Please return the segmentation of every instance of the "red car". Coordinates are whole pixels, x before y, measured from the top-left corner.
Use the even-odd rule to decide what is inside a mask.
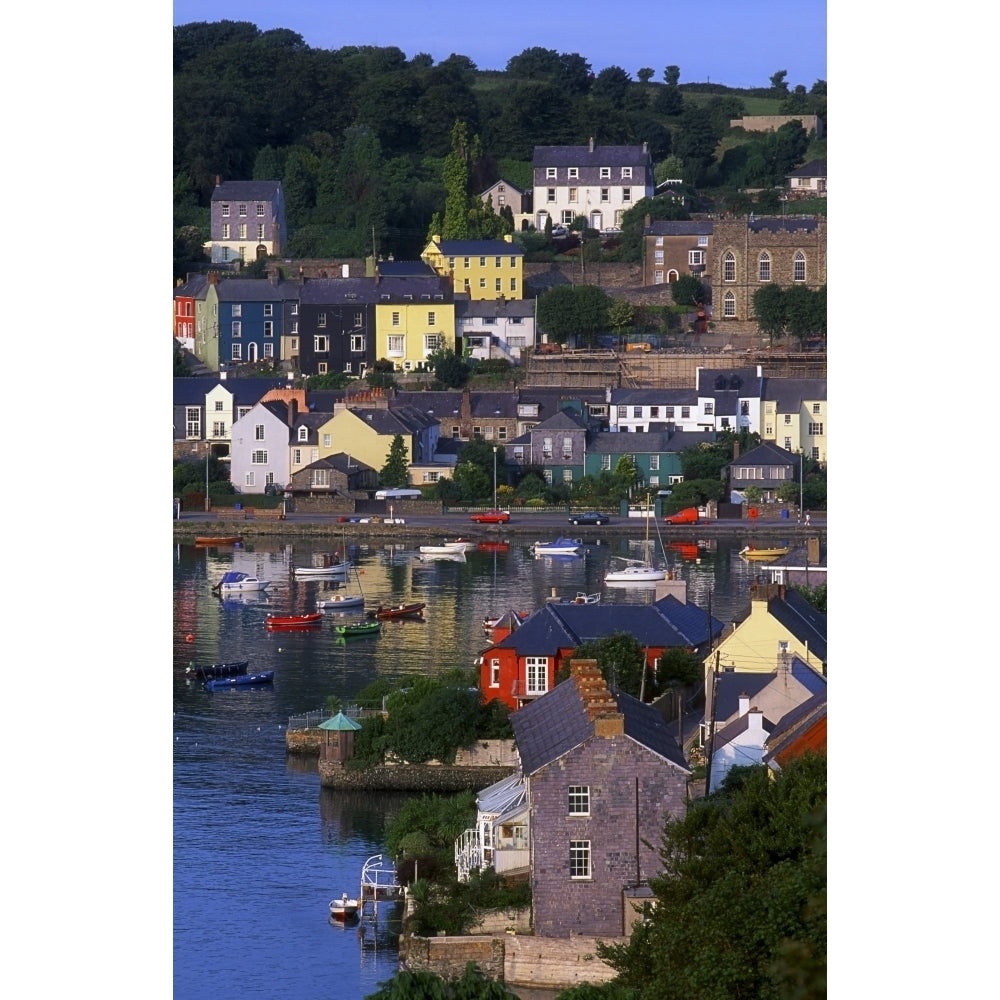
[[[479,523],[507,523],[510,519],[509,512],[501,510],[491,510],[471,515],[470,520]]]
[[[676,524],[699,524],[699,516],[698,509],[694,507],[689,507],[664,517],[664,522],[671,525]]]

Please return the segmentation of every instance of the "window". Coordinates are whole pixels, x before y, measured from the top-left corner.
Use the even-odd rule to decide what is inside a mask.
[[[704,411],[705,415],[714,415],[714,402],[706,402],[704,405]]]
[[[817,402],[812,404],[812,413],[818,415],[821,411],[821,404]]]
[[[517,288],[517,278],[510,278],[510,292],[516,292]],[[512,319],[512,322],[520,322],[520,317]]]
[[[274,357],[274,347],[273,343],[265,343],[263,346],[263,357]]]
[[[320,328],[325,328],[327,325],[327,314],[324,312],[319,312],[317,320],[317,326]]]
[[[690,406],[681,406],[681,419],[685,419],[690,417]]]
[[[516,257],[512,256],[510,258],[510,267],[514,268],[516,265]]]
[[[437,325],[436,320],[436,312],[430,310],[427,315],[427,324],[429,327],[433,327]]]
[[[498,206],[502,206],[506,203],[506,199],[504,194],[498,194]]]
[[[507,426],[502,426],[497,429],[497,434],[498,440],[503,441],[507,439]]]
[[[663,283],[663,273],[662,269],[658,269],[654,271],[654,284],[659,284]]]
[[[455,259],[453,256],[448,258],[448,266],[449,270],[454,271],[455,265]]]
[[[572,458],[572,438],[568,437],[563,438],[562,452],[564,461]]]
[[[569,202],[574,203],[578,201],[577,194],[578,189],[575,187],[569,187],[568,198]]]
[[[298,337],[292,337],[290,343],[290,351],[298,351]]]
[[[354,328],[359,328],[363,326],[363,312],[355,312],[354,317],[353,324]]]
[[[570,873],[570,879],[591,879],[591,846],[589,840],[571,840],[569,857]]]
[[[824,427],[823,423],[809,423],[808,428],[808,433],[811,435],[822,435],[824,432]]]
[[[400,311],[393,311],[391,318],[391,323],[393,327],[400,327]]]
[[[669,419],[673,419],[675,415],[675,408],[672,406],[665,406],[665,418]]]
[[[490,687],[499,687],[500,681],[500,660],[494,657],[490,662]]]
[[[659,471],[660,465],[660,456],[655,454],[649,456],[649,467],[650,471]]]
[[[365,337],[362,335],[352,335],[350,338],[350,352],[363,352],[365,349]]]
[[[700,250],[689,250],[689,266],[700,266],[705,264],[704,251]]]
[[[329,337],[322,335],[314,335],[314,352],[324,353],[329,351]]]
[[[556,201],[556,188],[547,188],[547,202],[552,203]]]
[[[242,361],[242,346],[238,343],[233,343],[231,351],[231,360],[238,361]]]
[[[298,303],[296,302],[291,303],[290,313],[293,317],[298,315]]]
[[[460,427],[454,424],[452,427],[452,435],[451,435],[453,439],[460,439]]]
[[[232,304],[232,316],[235,318],[241,317],[242,313],[242,309],[241,304]]]
[[[269,303],[264,303],[264,311],[263,313],[265,317],[270,317],[274,315],[273,310],[273,304]]]
[[[321,375],[328,373],[328,362],[317,362],[317,373]]]
[[[699,235],[697,238],[697,243],[699,247],[707,247],[708,243],[708,239],[707,235]]]
[[[237,338],[241,337],[241,321],[237,320],[232,321],[232,337]]]
[[[631,187],[624,187],[622,190],[622,201],[626,203],[631,203]]]
[[[601,456],[601,471],[610,471],[611,467],[611,457],[608,453]]]
[[[654,265],[662,265],[664,262],[664,250],[654,250]]]
[[[200,410],[198,407],[188,407],[186,410],[186,436],[189,438],[200,438],[200,429],[201,425]]]
[[[605,203],[610,200],[609,195],[609,188],[600,188],[600,201]]]
[[[240,204],[238,209],[238,213],[241,218],[245,218],[247,215],[247,204]]]
[[[563,470],[562,476],[564,484],[571,484],[573,481],[573,470],[568,468]]]
[[[611,167],[600,167],[599,177],[602,179],[610,179],[611,175]]]
[[[263,218],[265,215],[265,206],[261,203],[256,204],[256,214],[258,218]]]
[[[257,238],[259,242],[264,239],[264,224],[258,224],[256,228],[257,232]]]
[[[496,316],[484,316],[480,318],[483,325],[496,325]],[[485,346],[481,344],[480,346]]]
[[[389,354],[400,356],[404,354],[405,346],[405,337],[401,335],[389,335],[387,338],[387,345]]]
[[[486,288],[486,278],[484,277],[480,277],[479,282],[479,286],[482,290]]]
[[[239,223],[239,238],[245,240],[247,237],[247,223]],[[241,252],[242,254],[242,247]]]
[[[819,447],[814,446],[811,450],[811,456],[814,460],[819,461],[820,459],[820,451]]]
[[[568,789],[568,811],[569,815],[590,815],[589,800],[589,786],[575,785],[570,785]]]
[[[502,267],[502,257],[496,256],[494,260],[494,265],[497,269]]]
[[[767,282],[771,280],[771,261],[768,252],[762,252],[759,258],[758,267],[758,280],[761,282]]]
[[[473,428],[473,437],[477,436],[482,436],[482,427],[474,425]]]
[[[724,318],[735,318],[736,314],[735,296],[731,291],[724,294],[723,313]]]
[[[222,412],[224,409],[224,403],[220,400],[215,400],[213,408],[216,412]]]
[[[224,223],[222,226],[222,239],[226,240],[230,239],[230,227],[228,223]]]
[[[223,204],[221,208],[221,213],[223,218],[228,218],[230,214],[230,204]]]
[[[578,179],[579,175],[578,167],[568,167],[568,178],[573,179]]]
[[[251,487],[255,485],[255,473],[252,471],[250,471],[245,474],[245,485]]]
[[[298,440],[303,442],[308,440],[308,428],[305,426],[300,426],[298,429]]]
[[[330,487],[330,471],[327,469],[313,469],[311,472],[311,485],[317,487]]]
[[[804,255],[800,250],[794,255],[793,262],[793,281],[802,282],[806,281],[806,263]]]
[[[791,437],[784,437],[784,443],[783,447],[787,450],[791,450]]]
[[[274,327],[273,321],[269,320],[265,320],[263,325],[264,327],[264,337],[273,337]]]
[[[515,445],[513,449],[513,455],[515,463],[523,463],[524,459],[524,445]]]
[[[259,441],[265,439],[265,426],[262,424],[258,424],[254,426],[254,439]]]
[[[298,448],[292,449],[292,464],[297,466],[302,464],[302,450]]]
[[[502,291],[502,278],[495,278],[495,291],[499,293]]]
[[[557,176],[557,167],[546,167],[546,179],[555,179]]]
[[[723,258],[723,280],[726,282],[734,282],[736,277],[735,270],[735,255],[731,252],[727,252]],[[734,310],[732,315],[736,315]]]
[[[267,450],[259,449],[251,452],[251,464],[260,465],[266,465],[268,460],[268,455]]]
[[[543,439],[542,452],[543,459],[551,459],[553,454],[552,449],[552,437],[546,437]]]
[[[540,695],[546,693],[548,676],[548,657],[532,657],[528,656],[526,660],[526,687],[528,695]]]
[[[467,292],[470,290],[470,282],[469,278],[465,278],[464,281],[464,291]]]
[[[789,426],[792,422],[792,418],[791,414],[784,414],[784,424]]]
[[[463,267],[467,270],[470,266],[470,258],[466,256],[466,257],[463,258]]]

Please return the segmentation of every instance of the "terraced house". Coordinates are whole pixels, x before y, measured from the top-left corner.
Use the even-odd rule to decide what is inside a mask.
[[[211,199],[210,216],[210,242],[207,247],[212,263],[225,263],[234,261],[251,262],[259,257],[280,254],[287,230],[283,189],[280,181],[223,181],[217,176]]]
[[[439,235],[434,235],[420,258],[438,274],[449,279],[455,293],[466,293],[471,300],[506,298],[519,301],[523,296],[523,252],[509,234],[500,239],[470,240],[442,240]]]
[[[454,297],[448,279],[436,275],[428,277],[376,277],[375,316],[376,332],[375,355],[377,360],[388,359],[397,371],[418,371],[426,369],[428,356],[441,349],[455,350],[455,312]]]

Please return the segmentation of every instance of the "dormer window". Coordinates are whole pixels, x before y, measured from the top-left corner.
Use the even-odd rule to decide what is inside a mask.
[[[300,426],[298,429],[298,441],[302,442],[306,442],[308,439],[308,428],[304,426]]]
[[[632,167],[621,167],[621,177],[624,179],[632,179]]]
[[[568,170],[568,177],[571,179],[577,179],[579,175],[578,167],[569,167]]]
[[[547,167],[546,170],[546,179],[555,179],[557,176],[557,167]]]
[[[611,175],[611,167],[600,167],[599,170],[600,170],[599,177],[602,179],[610,179]]]

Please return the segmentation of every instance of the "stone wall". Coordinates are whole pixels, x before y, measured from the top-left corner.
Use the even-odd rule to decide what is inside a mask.
[[[508,766],[478,767],[462,767],[418,765],[401,765],[353,770],[345,768],[337,762],[319,760],[318,765],[321,787],[341,789],[408,791],[434,793],[482,789],[512,774],[515,768]]]
[[[733,119],[729,121],[730,128],[741,128],[747,131],[773,132],[782,126],[793,121],[799,121],[807,132],[815,130],[818,138],[823,136],[823,121],[815,115],[762,115],[760,116],[745,116],[739,119]]]

